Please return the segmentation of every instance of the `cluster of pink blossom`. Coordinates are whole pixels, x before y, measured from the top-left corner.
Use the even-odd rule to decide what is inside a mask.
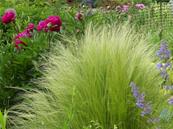
[[[2,23],[5,24],[7,24],[11,22],[15,21],[16,15],[16,11],[13,9],[7,9],[1,19],[2,19]]]
[[[49,16],[49,17],[42,21],[41,20],[37,26],[37,30],[38,32],[43,30],[45,32],[53,32],[51,31],[59,32],[61,28],[62,24],[61,18],[58,16]],[[15,42],[15,46],[17,49],[21,48],[20,44],[24,45],[26,45],[28,44],[24,42],[23,43],[22,38],[30,38],[32,37],[32,33],[35,27],[36,26],[32,23],[29,23],[27,27],[24,30],[24,31],[16,35],[14,40]],[[4,14],[1,18],[1,20],[3,24],[7,24],[15,21],[16,17],[16,11],[13,9],[7,9],[4,13]]]
[[[49,31],[52,32],[52,31],[59,32],[61,28],[62,24],[62,22],[59,16],[49,16],[48,18],[42,21],[41,20],[37,26],[37,31],[40,32],[40,31],[49,32]],[[21,40],[21,38],[30,38],[32,37],[32,33],[34,29],[34,24],[32,23],[30,23],[25,29],[24,31],[18,34],[15,38],[15,45],[17,49],[22,48],[18,45],[20,44],[27,45],[26,43]]]
[[[129,5],[120,5],[122,6],[117,6],[117,11],[123,13],[128,12],[129,8]]]
[[[116,8],[118,12],[125,13],[129,11],[130,7],[130,5],[118,5],[120,6],[116,6],[118,7]],[[139,10],[141,10],[145,8],[145,5],[141,3],[139,3],[135,5],[135,8]]]
[[[145,7],[145,5],[141,3],[139,3],[135,5],[136,8],[140,10],[144,9]]]
[[[34,29],[35,25],[33,23],[29,23],[28,25],[23,32],[19,33],[16,37],[15,35],[15,46],[18,50],[19,49],[22,47],[19,45],[24,44],[22,45],[26,45],[28,44],[24,42],[20,39],[25,38],[31,38],[32,37],[32,33]]]
[[[59,32],[61,28],[62,24],[61,18],[58,16],[49,16],[47,19],[40,21],[37,27],[38,32],[39,31],[43,31],[42,30],[46,32],[51,31],[51,32],[54,31]]]

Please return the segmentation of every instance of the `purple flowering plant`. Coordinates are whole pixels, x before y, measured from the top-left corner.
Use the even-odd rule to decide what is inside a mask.
[[[145,99],[145,93],[140,93],[138,86],[133,82],[130,83],[131,91],[136,101],[136,106],[141,109],[141,115],[142,117],[146,115],[148,115],[152,113],[152,108],[150,102],[147,102]]]
[[[172,79],[171,72],[172,74],[172,69],[171,54],[171,50],[170,50],[167,42],[166,41],[162,41],[160,45],[160,47],[158,51],[156,53],[157,56],[160,60],[160,62],[156,64],[157,69],[159,69],[161,77],[165,80],[164,81],[162,84],[162,87],[165,92],[166,90],[166,96],[164,96],[168,99],[164,102],[166,102],[168,107],[163,109],[160,114],[159,118],[165,121],[169,121],[168,122],[173,118],[172,105],[173,107],[173,98],[172,94],[173,88],[173,84],[171,80]]]
[[[135,5],[136,9],[141,10],[142,10],[146,7],[145,6],[143,3],[139,3]]]
[[[162,41],[160,45],[160,47],[158,51],[156,53],[157,56],[160,60],[160,62],[156,65],[160,72],[161,77],[166,81],[168,81],[169,77],[168,70],[170,70],[172,67],[172,65],[170,61],[171,57],[171,52],[168,47],[168,43],[164,41]]]
[[[168,122],[173,119],[173,114],[172,109],[169,108],[169,106],[169,105],[173,105],[173,96],[168,99],[168,103],[169,103],[168,107],[165,107],[165,105],[161,105],[164,107],[160,107],[161,111],[160,109],[155,115],[155,112],[157,109],[158,108],[153,106],[154,103],[151,102],[146,99],[146,95],[145,93],[140,91],[139,86],[138,86],[133,82],[131,82],[129,86],[130,86],[132,94],[135,99],[135,104],[138,109],[140,109],[140,116],[146,120],[146,122],[152,126],[156,127],[154,128],[156,129],[160,129],[165,128],[162,126],[163,122]]]
[[[121,13],[133,13],[135,10],[135,13],[137,9],[138,11],[141,10],[145,9],[147,7],[142,3],[138,3],[134,5],[128,4],[118,5],[116,8],[117,11]]]

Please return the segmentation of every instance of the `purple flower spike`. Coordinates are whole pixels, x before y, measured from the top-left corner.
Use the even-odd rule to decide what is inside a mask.
[[[170,86],[164,86],[163,88],[166,90],[173,90],[173,86],[172,85]]]
[[[136,101],[137,101],[136,105],[140,108],[144,108],[144,101],[145,97],[144,93],[138,96]]]
[[[136,106],[142,109],[144,108],[144,104],[140,102],[138,102],[137,101]]]
[[[159,123],[160,122],[160,118],[150,118],[146,121],[149,123]]]
[[[132,91],[134,97],[137,98],[139,94],[138,89],[135,83],[133,81],[132,83],[131,81],[130,86],[132,88],[131,92]]]
[[[159,63],[156,65],[159,70],[160,70],[160,74],[161,76],[164,80],[168,80],[169,78],[169,73],[168,75],[167,70],[171,68],[172,66],[172,65],[169,61],[169,60],[171,56],[171,52],[168,48],[168,44],[166,42],[162,42],[160,46],[160,48],[156,53],[156,55],[160,58],[161,62],[162,63]]]
[[[165,60],[166,58],[166,60],[170,58],[171,54],[170,50],[168,50],[168,46],[167,43],[163,42],[162,44],[161,42],[160,48],[157,52],[156,54],[161,60]]]
[[[131,81],[130,86],[132,90],[133,96],[135,97],[136,101],[136,106],[141,109],[142,109],[141,114],[141,116],[145,116],[146,115],[151,114],[152,110],[152,109],[150,104],[145,102],[145,94],[144,93],[140,94],[139,90],[135,83],[133,81],[132,83]]]
[[[171,63],[168,62],[164,64],[164,68],[166,69],[167,68],[171,68]]]
[[[152,110],[151,105],[150,104],[146,104],[144,107],[142,113],[141,111],[141,116],[142,116],[146,115],[151,114]]]
[[[169,77],[169,76],[166,70],[165,69],[161,69],[163,70],[160,72],[161,77],[165,79],[166,81]]]
[[[156,65],[158,69],[161,69],[162,67],[162,63],[157,63],[157,65]]]
[[[172,97],[168,99],[168,104],[173,105],[173,97]]]
[[[135,87],[137,85],[133,82],[131,82],[129,86],[131,87]]]

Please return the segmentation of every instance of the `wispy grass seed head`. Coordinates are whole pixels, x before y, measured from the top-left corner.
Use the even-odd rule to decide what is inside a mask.
[[[152,62],[154,54],[153,50],[146,42],[144,37],[140,34],[138,34],[128,27],[124,26],[116,27],[118,26],[103,26],[99,28],[94,28],[91,26],[86,30],[84,38],[80,41],[81,47],[78,49],[77,54],[73,54],[67,49],[62,49],[60,54],[53,53],[48,62],[49,66],[42,81],[37,85],[47,90],[41,92],[33,93],[26,95],[26,101],[22,104],[14,108],[24,111],[16,120],[17,129],[83,129],[89,125],[91,121],[96,121],[101,125],[103,129],[110,129],[117,125],[118,129],[148,129],[153,125],[146,124],[146,118],[141,118],[139,109],[136,107],[134,98],[131,92],[131,88],[129,86],[130,82],[134,81],[138,85],[140,86],[140,90],[145,91],[145,99],[151,102],[154,115],[156,113],[160,103],[159,98],[159,92],[160,78],[157,70]]]

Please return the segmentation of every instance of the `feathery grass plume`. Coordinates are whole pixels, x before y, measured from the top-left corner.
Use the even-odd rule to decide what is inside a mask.
[[[60,54],[56,54],[56,50],[49,58],[47,69],[43,78],[38,84],[44,91],[38,91],[26,95],[24,103],[15,107],[16,111],[11,112],[16,114],[19,116],[13,121],[16,125],[16,129],[90,129],[90,126],[93,120],[99,125],[99,129],[112,129],[116,125],[118,129],[151,129],[153,125],[146,123],[149,116],[141,117],[139,108],[136,107],[134,98],[131,92],[130,82],[134,81],[145,94],[145,98],[152,106],[152,116],[158,116],[157,112],[160,105],[161,105],[159,92],[160,78],[159,73],[152,62],[155,55],[152,48],[146,43],[145,39],[142,35],[135,32],[127,26],[102,26],[96,29],[90,26],[86,31],[82,40],[80,41],[81,45],[76,54],[73,54],[67,49],[62,48]]]

